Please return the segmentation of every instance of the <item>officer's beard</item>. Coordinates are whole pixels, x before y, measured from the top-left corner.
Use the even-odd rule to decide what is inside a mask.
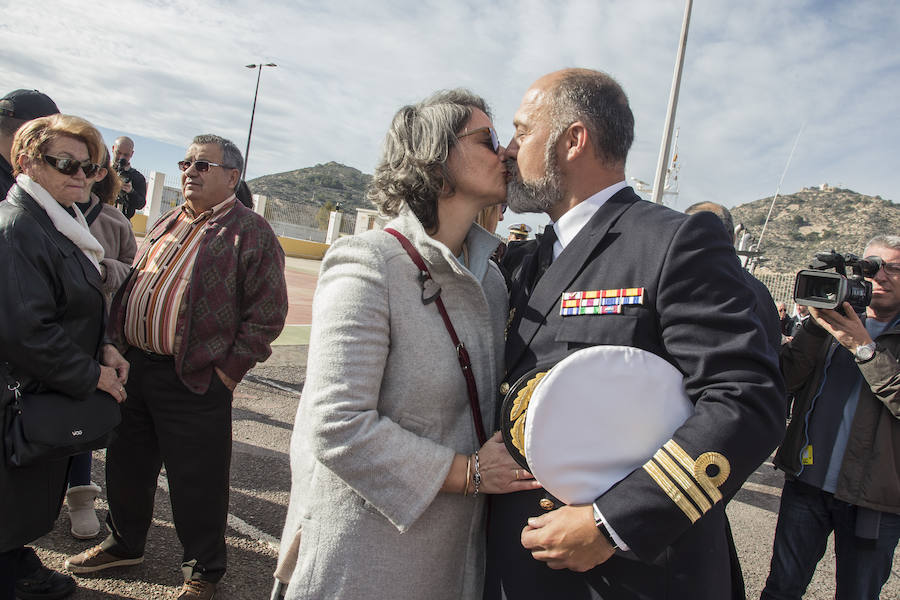
[[[519,213],[547,213],[552,206],[562,201],[564,193],[562,182],[562,175],[557,161],[555,149],[555,141],[548,140],[545,155],[545,174],[536,181],[530,182],[523,181],[519,172],[516,161],[510,158],[506,162],[507,170],[511,177],[507,185],[507,202],[512,211]]]

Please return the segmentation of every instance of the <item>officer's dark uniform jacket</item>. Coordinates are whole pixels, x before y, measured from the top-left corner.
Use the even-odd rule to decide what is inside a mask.
[[[83,398],[94,390],[99,379],[100,367],[97,359],[104,326],[104,300],[99,272],[77,247],[55,228],[44,210],[18,186],[13,186],[6,201],[0,203],[0,292],[0,363],[10,363],[14,375],[24,390],[31,391],[47,388]],[[30,467],[9,469],[0,456],[0,553],[30,542],[50,531],[59,512],[66,487],[67,459],[51,461]]]
[[[876,338],[877,353],[872,360],[857,366],[864,379],[838,478],[835,497],[848,503],[876,510],[900,514],[900,361],[900,319],[895,319],[894,324]],[[783,348],[781,358],[782,367],[788,391],[796,393],[792,419],[782,444],[775,457],[775,465],[789,476],[798,476],[803,468],[800,456],[808,442],[807,421],[814,407],[814,400],[824,386],[829,386],[824,369],[830,352],[849,352],[811,319],[807,319],[792,341]]]
[[[631,188],[624,188],[602,205],[528,293],[526,284],[536,262],[534,253],[526,257],[512,285],[504,383],[510,385],[534,367],[548,368],[579,349],[599,345],[620,345],[640,348],[664,358],[683,373],[686,393],[695,406],[695,413],[650,460],[597,499],[597,504],[608,523],[632,550],[627,557],[618,552],[609,561],[583,574],[565,570],[555,571],[535,559],[521,546],[520,535],[528,517],[544,513],[538,506],[542,490],[493,496],[490,522],[486,598],[563,598],[723,600],[732,594],[723,498],[732,496],[782,439],[784,424],[784,391],[776,357],[754,312],[756,299],[747,285],[724,229],[711,212],[688,216],[640,199]],[[563,292],[643,287],[642,303],[624,306],[621,314],[562,316],[559,309]],[[628,398],[604,398],[602,389],[584,390],[601,402],[628,402]]]

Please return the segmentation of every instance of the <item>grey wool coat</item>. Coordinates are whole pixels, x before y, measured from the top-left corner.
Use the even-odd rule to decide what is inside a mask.
[[[291,442],[292,494],[281,545],[283,555],[301,532],[299,552],[287,591],[287,599],[461,599],[481,597],[483,581],[485,511],[483,498],[440,492],[455,453],[470,454],[479,448],[465,384],[454,347],[434,304],[423,305],[417,268],[396,239],[384,231],[371,231],[335,242],[323,260],[314,301],[307,376]],[[406,207],[387,225],[406,235],[422,256],[436,282],[457,334],[470,353],[486,432],[492,433],[495,395],[503,363],[504,329],[508,304],[503,276],[489,257],[499,241],[475,224],[467,235],[470,269],[463,268],[447,247],[429,237],[416,217]]]

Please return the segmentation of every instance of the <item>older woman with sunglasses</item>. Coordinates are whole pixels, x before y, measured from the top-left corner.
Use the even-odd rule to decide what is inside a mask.
[[[81,200],[77,201],[76,205],[84,216],[91,233],[103,247],[105,257],[99,262],[107,311],[113,296],[128,275],[137,249],[136,240],[130,221],[115,205],[121,182],[110,161],[110,155],[104,143],[99,171],[87,180]],[[69,487],[66,493],[65,503],[68,510],[71,534],[78,539],[91,539],[100,533],[100,524],[94,508],[95,501],[101,491],[101,487],[91,481],[92,454],[88,452],[72,457],[69,475]]]
[[[74,206],[97,171],[104,146],[100,134],[88,121],[68,115],[55,115],[27,122],[16,133],[11,154],[17,179],[0,208],[0,319],[0,364],[6,377],[18,382],[24,391],[51,390],[82,398],[96,389],[104,390],[120,402],[124,401],[128,364],[113,346],[103,345],[104,304],[101,276],[102,246],[90,233],[83,215]],[[69,459],[50,460],[27,467],[9,468],[5,461],[0,465],[0,599],[43,597],[62,598],[74,589],[74,580],[42,566],[35,553],[23,546],[51,530],[65,494]]]
[[[384,154],[367,195],[392,219],[385,229],[338,240],[324,257],[315,297],[307,377],[291,444],[293,487],[276,578],[289,582],[287,598],[333,598],[452,599],[481,597],[486,515],[484,495],[532,489],[539,485],[513,462],[494,427],[495,400],[502,368],[507,299],[503,276],[490,258],[499,240],[472,222],[481,210],[504,201],[507,175],[500,146],[483,100],[462,89],[438,93],[397,113],[385,139]]]

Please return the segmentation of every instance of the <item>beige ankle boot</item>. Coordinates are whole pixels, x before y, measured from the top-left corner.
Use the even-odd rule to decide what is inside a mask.
[[[101,490],[99,486],[92,483],[88,485],[77,486],[69,488],[66,494],[66,503],[71,524],[71,532],[74,537],[80,539],[89,539],[97,536],[100,530],[100,524],[94,509],[94,502]]]

